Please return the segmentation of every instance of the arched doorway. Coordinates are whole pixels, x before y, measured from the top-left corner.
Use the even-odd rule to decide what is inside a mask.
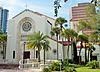
[[[35,23],[33,19],[29,17],[25,17],[19,21],[18,25],[17,29],[18,27],[17,36],[18,39],[17,40],[18,45],[17,43],[17,53],[18,53],[22,54],[19,56],[21,60],[22,59],[30,59],[30,53],[31,55],[30,49],[28,49],[26,45],[27,41],[27,37],[32,34],[35,30]]]

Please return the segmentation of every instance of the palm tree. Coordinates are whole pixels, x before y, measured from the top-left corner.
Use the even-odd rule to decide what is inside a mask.
[[[75,30],[70,29],[70,33],[71,41],[72,46],[71,44],[73,51],[73,60],[76,64],[77,60],[77,47],[76,49],[77,37],[78,36],[77,32],[73,31]]]
[[[86,45],[88,52],[88,56],[87,60],[89,61],[89,54],[90,56],[90,60],[92,60],[92,53],[94,50],[94,49],[91,42],[88,42]]]
[[[7,58],[6,57],[6,48],[7,36],[5,33],[0,33],[0,42],[3,47],[3,59]]]
[[[86,42],[88,42],[88,37],[85,35],[79,35],[78,37],[79,41],[81,41],[80,45],[81,45],[79,53],[79,65],[81,62],[81,50],[83,47],[83,41],[86,45]]]
[[[60,29],[62,32],[63,24],[67,22],[67,20],[63,19],[65,18],[60,17],[56,19],[55,22],[55,26],[59,26],[60,24]],[[63,55],[63,61],[64,59],[64,50],[63,41],[63,37],[62,39],[62,45],[63,53],[62,51]],[[60,31],[60,33],[61,33],[61,32]]]
[[[41,31],[37,32],[34,32],[32,36],[31,34],[28,38],[27,47],[30,48],[37,48],[38,50],[38,62],[40,62],[40,50],[41,50],[43,46],[43,41],[48,37],[46,35],[42,35],[44,34],[39,32]]]
[[[95,47],[93,46],[92,46],[88,49],[90,53],[90,61],[92,61],[92,52],[95,51]]]
[[[81,40],[81,47],[83,42],[85,42],[85,46],[84,46],[85,47],[85,62],[87,62],[87,56],[86,55],[87,55],[87,47],[86,47],[86,43],[91,40],[89,40],[91,36],[91,35],[93,33],[92,31],[93,31],[95,28],[94,24],[92,26],[90,21],[92,21],[92,23],[95,23],[95,18],[93,18],[94,19],[94,21],[92,20],[92,17],[90,21],[82,20],[79,21],[79,25],[78,25],[78,31],[82,31],[82,33],[85,34],[83,33],[83,30],[85,30],[85,29],[90,29],[92,33],[88,34],[88,36],[84,35],[79,36]],[[81,49],[82,47],[80,49],[80,52],[79,53],[81,52]],[[79,58],[81,58],[79,57]],[[83,40],[82,40],[83,39]],[[92,39],[91,39],[92,40]]]
[[[79,25],[78,25],[78,31],[80,31],[80,30],[82,31],[86,29],[90,29],[91,30],[91,33],[90,34],[88,34],[88,41],[95,43],[98,41],[99,36],[97,32],[99,32],[97,31],[97,26],[96,25],[98,21],[100,21],[100,20],[98,20],[98,18],[96,16],[95,12],[92,12],[93,10],[91,10],[92,8],[90,8],[91,6],[88,8],[90,11],[89,11],[88,16],[90,20],[89,21],[86,21],[86,20],[81,20],[79,21]],[[87,53],[86,51],[87,51],[87,49],[85,45],[85,62],[87,62],[86,53]],[[90,9],[89,8],[90,8]],[[91,12],[91,13],[90,12]],[[90,14],[89,13],[90,13]],[[86,43],[85,44],[86,44]]]
[[[96,43],[98,41],[99,35],[95,32],[94,32],[90,34],[89,38],[91,42]]]
[[[62,31],[63,25],[63,24],[67,22],[67,20],[63,19],[65,18],[60,17],[56,19],[55,22],[55,26],[59,26],[59,24]]]
[[[97,7],[98,7],[97,13],[94,4],[89,4],[86,9],[88,10],[86,11],[87,17],[89,18],[87,20],[80,20],[80,22],[79,22],[79,26],[78,26],[79,32],[80,30],[85,30],[87,28],[87,29],[90,29],[92,33],[88,37],[89,37],[89,41],[96,43],[96,41],[98,41],[99,40],[99,35],[98,32],[100,32],[99,29],[100,28],[100,24],[99,23],[100,23],[100,5],[99,5],[100,0],[97,1],[97,0],[92,0],[91,2],[94,2],[96,4],[97,3]],[[98,2],[98,3],[97,2]]]
[[[70,29],[65,29],[62,33],[63,36],[68,39],[68,43],[70,42],[70,37],[71,33],[70,35]],[[68,44],[67,55],[67,61],[69,58],[69,44]],[[66,39],[65,38],[65,40],[66,40]]]
[[[53,36],[54,35],[56,34],[57,46],[57,61],[59,59],[58,52],[58,36],[60,33],[60,28],[58,27],[53,27],[51,32]]]
[[[45,51],[49,51],[47,50],[52,47],[49,46],[49,41],[48,40],[44,40],[43,44],[44,54],[44,66],[45,64]]]
[[[91,0],[91,3],[95,2],[94,3],[96,7],[97,5],[97,0]]]
[[[62,33],[63,36],[68,39],[68,43],[71,42],[72,42],[72,45],[74,43],[75,45],[75,47],[74,45],[75,49],[73,49],[76,51],[73,53],[76,53],[76,57],[77,55],[77,50],[75,50],[76,49],[76,48],[76,44],[74,42],[75,42],[76,39],[75,39],[77,36],[77,34],[74,30],[70,29],[64,29],[64,31]],[[67,57],[69,60],[69,43],[68,46],[67,53]],[[71,48],[72,50],[72,46],[71,44]]]

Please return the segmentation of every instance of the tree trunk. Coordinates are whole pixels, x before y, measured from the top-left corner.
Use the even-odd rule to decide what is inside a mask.
[[[35,58],[35,47],[34,49],[34,60]]]
[[[6,49],[7,45],[6,47],[7,43],[5,41],[5,60],[6,58]]]
[[[63,27],[62,24],[60,24],[61,32]]]
[[[89,61],[89,49],[88,51],[88,63]]]
[[[40,48],[38,46],[38,62],[40,62]]]
[[[82,40],[81,42],[81,46],[79,52],[79,64],[81,64],[81,50],[83,46],[82,44]]]
[[[85,64],[87,61],[87,53],[86,42],[85,45]]]
[[[68,37],[68,44],[67,55],[67,64],[69,60],[69,42],[70,42]]]
[[[63,41],[63,37],[62,39],[62,49],[63,53],[62,51],[63,55],[63,62],[65,58],[64,54],[64,50]]]
[[[79,54],[79,64],[81,64],[81,49],[80,47]]]
[[[92,61],[92,51],[90,51],[90,61]]]
[[[58,35],[56,35],[57,41],[57,61],[59,59],[58,52]]]
[[[6,48],[5,43],[4,41],[2,45],[3,45],[3,59],[5,59],[6,53],[5,55],[6,51],[5,46]]]
[[[73,57],[74,63],[77,63],[77,51],[76,44],[77,43],[73,42]]]
[[[62,45],[63,57],[63,62],[65,58],[64,53],[64,49],[63,40],[63,36],[62,39]],[[61,32],[63,27],[62,24],[60,24]]]
[[[44,66],[45,64],[45,47],[44,49]]]
[[[67,63],[69,63],[69,46],[68,44],[67,55]]]

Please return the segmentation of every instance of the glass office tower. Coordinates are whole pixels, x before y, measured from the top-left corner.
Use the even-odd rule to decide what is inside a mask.
[[[2,30],[5,34],[6,33],[7,25],[8,13],[9,11],[7,9],[3,9],[3,13],[2,24]]]
[[[0,7],[0,32],[2,32],[2,19],[3,15],[2,17],[3,13],[3,9],[4,8]]]
[[[0,32],[6,33],[7,24],[8,14],[9,11],[6,9],[2,9],[4,8],[0,7]]]

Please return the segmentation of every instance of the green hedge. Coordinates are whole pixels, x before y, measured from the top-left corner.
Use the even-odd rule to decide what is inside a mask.
[[[66,67],[64,71],[65,72],[76,72],[75,68],[73,67]]]
[[[50,72],[52,71],[48,68],[43,68],[42,72]]]
[[[95,61],[91,61],[86,64],[86,66],[93,68],[91,69],[99,68],[99,62],[94,60]]]
[[[58,62],[54,62],[50,64],[49,68],[53,71],[60,71],[60,63]]]

